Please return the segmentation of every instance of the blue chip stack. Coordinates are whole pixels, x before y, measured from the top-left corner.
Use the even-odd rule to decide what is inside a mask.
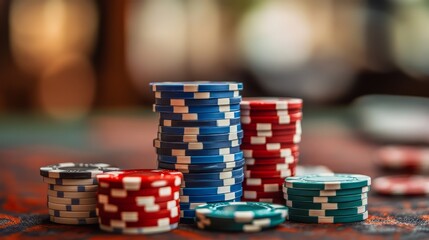
[[[240,91],[243,87],[242,83],[226,82],[164,82],[160,83],[151,83],[152,89],[155,93],[155,103],[152,110],[159,113],[159,126],[157,138],[153,140],[158,156],[158,167],[162,169],[168,169],[180,171],[184,174],[184,180],[181,186],[180,194],[181,223],[195,223],[195,208],[199,205],[206,203],[220,202],[239,201],[242,195],[242,183],[244,178],[243,169],[244,164],[243,153],[240,149],[243,133],[240,122],[240,104],[241,100]]]

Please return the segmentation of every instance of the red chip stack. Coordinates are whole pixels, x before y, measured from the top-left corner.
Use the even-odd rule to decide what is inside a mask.
[[[99,220],[100,228],[105,231],[130,234],[148,234],[166,232],[177,228],[180,217],[179,192],[183,177],[182,173],[176,171],[164,170],[124,170],[120,171],[108,172],[97,175],[98,182],[97,207],[96,209]]]
[[[301,139],[302,99],[290,98],[244,98],[241,104],[241,121],[244,134],[243,142],[241,146],[244,154],[246,164],[245,175],[245,181],[243,184],[243,201],[248,201],[269,202],[273,203],[284,204],[282,189],[285,177],[294,176],[299,154],[299,149],[298,144]]]

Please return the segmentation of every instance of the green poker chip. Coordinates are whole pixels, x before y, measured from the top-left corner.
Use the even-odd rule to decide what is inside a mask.
[[[362,221],[368,218],[368,212],[363,212],[365,213],[352,215],[344,216],[326,216],[320,217],[322,216],[316,217],[312,216],[308,216],[290,215],[288,218],[288,220],[299,222],[308,223],[346,223]]]
[[[320,209],[324,210],[341,209],[354,208],[360,206],[367,205],[368,203],[368,199],[366,198],[361,200],[355,201],[336,203],[318,203],[304,202],[287,200],[285,204],[289,207],[295,208],[310,209]]]
[[[318,217],[329,216],[341,216],[352,215],[361,214],[367,211],[368,208],[367,205],[363,205],[365,206],[360,206],[358,207],[345,209],[331,210],[325,210],[305,209],[293,208],[289,208],[289,215],[308,216]]]
[[[215,203],[200,205],[195,210],[197,218],[198,216],[200,219],[207,218],[212,218],[231,219],[238,223],[246,223],[250,222],[255,219],[265,218],[282,217],[286,217],[288,213],[288,208],[282,205],[276,204],[267,203],[259,202],[218,202],[220,203]]]
[[[255,219],[247,223],[237,223],[233,219],[213,218],[208,218],[202,217],[203,218],[196,217],[196,223],[198,228],[208,230],[217,231],[240,232],[258,232],[267,229],[275,227],[283,223],[287,218],[280,216],[269,218],[263,218]]]
[[[366,193],[370,191],[370,187],[368,186],[363,187],[359,188],[355,188],[340,190],[310,190],[304,189],[286,188],[288,187],[283,186],[283,192],[287,194],[293,195],[306,196],[335,196],[354,195],[359,194]]]
[[[367,193],[361,193],[363,194],[351,195],[340,196],[326,197],[321,197],[301,196],[288,194],[284,194],[284,198],[287,200],[303,202],[322,203],[338,203],[345,202],[356,201],[368,198],[368,197]]]
[[[344,174],[326,173],[324,174],[307,175],[301,176],[289,177],[285,179],[285,187],[288,188],[306,189],[321,190],[335,190],[355,188],[359,188],[371,185],[371,178],[368,176],[356,174]]]

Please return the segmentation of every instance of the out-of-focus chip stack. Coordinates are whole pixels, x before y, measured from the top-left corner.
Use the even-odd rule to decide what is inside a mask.
[[[286,177],[294,176],[299,154],[299,148],[297,144],[301,141],[302,100],[294,98],[245,98],[241,103],[241,121],[244,134],[243,142],[241,147],[244,153],[245,161],[245,181],[243,185],[243,201],[269,202],[274,203],[284,204],[282,189],[282,185]]]
[[[240,104],[241,100],[240,91],[243,87],[241,83],[225,82],[182,82],[172,83],[165,82],[161,83],[151,83],[152,89],[155,93],[155,103],[152,110],[159,113],[159,124],[158,135],[154,142],[154,146],[158,155],[158,168],[181,171],[184,175],[184,180],[181,186],[180,193],[181,223],[193,223],[195,218],[195,207],[204,203],[231,201],[239,200],[242,195],[243,170],[244,162],[243,155],[240,146],[243,135],[240,122]]]
[[[50,219],[53,222],[63,224],[97,224],[98,220],[96,213],[96,197],[98,188],[96,175],[107,171],[114,171],[120,168],[112,167],[108,164],[102,163],[59,163],[61,164],[52,165],[40,168],[40,173],[43,177],[43,181],[48,184],[48,198],[47,196]]]
[[[166,232],[177,228],[180,216],[179,211],[179,191],[183,178],[182,173],[176,171],[162,170],[138,170],[125,170],[105,173],[97,175],[99,183],[97,203],[97,214],[99,217],[100,228],[105,231],[112,232],[130,234],[148,234]]]

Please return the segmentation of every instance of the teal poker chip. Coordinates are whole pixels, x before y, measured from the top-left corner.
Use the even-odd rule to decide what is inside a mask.
[[[319,197],[321,196],[316,197],[302,196],[288,194],[284,194],[284,198],[287,200],[303,202],[322,203],[336,203],[345,202],[356,201],[368,198],[368,197],[367,193],[361,193],[363,194],[351,195],[340,196],[326,197]]]
[[[235,82],[223,82],[201,81],[196,81],[194,82],[154,82],[150,83],[151,88],[152,86],[152,91],[157,92],[203,92],[229,91],[238,91],[243,89],[243,84]]]
[[[202,218],[197,216],[196,221],[198,228],[208,230],[217,231],[240,232],[259,232],[271,228],[275,227],[281,224],[285,221],[285,217],[280,216],[269,218],[261,218],[252,220],[247,223],[238,223],[231,219],[209,218]]]
[[[348,223],[362,221],[368,218],[368,212],[363,212],[365,213],[352,215],[344,216],[318,216],[320,217],[309,216],[289,215],[288,220],[299,222],[308,223]]]
[[[321,196],[336,196],[353,195],[365,193],[367,193],[370,191],[370,187],[368,186],[363,187],[359,188],[355,188],[340,190],[311,190],[303,189],[287,188],[283,186],[283,192],[286,194],[296,195],[303,196],[314,196],[312,197]]]
[[[318,217],[329,216],[343,216],[361,214],[367,211],[368,209],[367,205],[363,205],[365,206],[360,206],[358,207],[345,209],[331,210],[323,210],[309,209],[289,208],[289,215],[308,216]]]
[[[356,174],[344,174],[330,173],[321,174],[309,175],[301,176],[289,177],[285,179],[285,187],[290,188],[304,189],[323,190],[338,190],[343,189],[358,188],[367,186],[371,185],[371,178],[368,176]]]
[[[196,208],[196,216],[200,218],[209,218],[232,219],[238,223],[247,223],[255,219],[263,218],[282,217],[284,218],[288,213],[288,208],[282,205],[276,204],[267,203],[259,202],[219,202],[221,203],[216,203],[201,205]]]
[[[285,204],[289,207],[295,208],[312,209],[321,209],[325,210],[342,209],[352,208],[368,204],[368,199],[367,198],[361,200],[348,202],[334,203],[319,203],[303,202],[287,200]]]

